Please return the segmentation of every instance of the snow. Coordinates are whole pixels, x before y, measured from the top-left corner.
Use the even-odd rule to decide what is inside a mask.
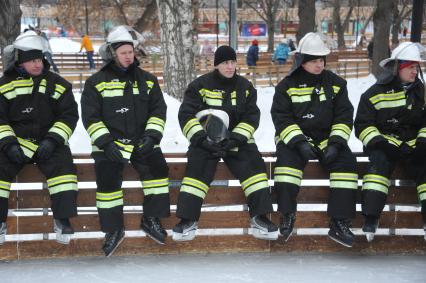
[[[49,43],[50,45],[53,53],[75,53],[79,51],[80,49],[81,43],[79,42],[74,41],[68,38],[55,38],[57,37],[49,39]],[[93,44],[94,49],[97,53],[100,46],[96,44]]]
[[[284,253],[266,254],[259,254],[247,253],[245,254],[214,254],[160,255],[101,258],[102,257],[37,260],[26,260],[0,264],[2,282],[16,283],[21,282],[59,282],[63,283],[124,282],[201,282],[205,283],[228,282],[260,283],[267,282],[371,282],[379,283],[398,282],[416,283],[425,282],[424,276],[425,256],[401,255],[371,256],[348,254],[338,255],[328,254],[324,255]]]
[[[257,103],[261,112],[261,117],[259,126],[254,136],[257,144],[261,152],[270,152],[275,151],[274,137],[275,131],[271,117],[270,112],[274,91],[274,87],[258,88],[258,98]],[[160,145],[164,153],[183,153],[187,151],[188,143],[187,139],[182,134],[178,121],[178,113],[180,102],[171,96],[164,94],[165,100],[168,107],[167,112],[167,119],[163,138]],[[371,75],[364,78],[348,80],[348,90],[351,101],[355,108],[354,115],[361,95],[365,90],[375,82],[375,77]],[[73,153],[90,153],[91,150],[90,139],[80,120],[74,133],[70,140],[71,149]],[[355,152],[362,152],[362,143],[352,134],[349,143],[350,148]],[[81,95],[80,93],[75,93],[76,99],[79,103]]]

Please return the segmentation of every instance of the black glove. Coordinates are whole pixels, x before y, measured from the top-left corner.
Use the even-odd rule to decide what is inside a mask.
[[[155,144],[156,144],[156,140],[152,137],[148,136],[144,136],[140,141],[138,144],[137,148],[137,152],[142,155],[145,155],[152,151]]]
[[[228,151],[239,146],[240,146],[240,142],[238,140],[234,139],[230,138],[232,139],[228,139],[222,142],[222,147],[223,151],[227,152]]]
[[[312,159],[316,159],[317,157],[313,147],[306,141],[301,141],[296,144],[296,147],[304,160],[307,161],[308,161]]]
[[[27,158],[24,153],[20,146],[17,144],[12,144],[6,148],[6,154],[9,160],[13,162],[14,163],[21,164],[25,162]]]
[[[36,156],[41,160],[46,160],[50,158],[56,147],[56,143],[54,140],[47,138],[45,139],[43,139],[39,144],[38,148],[36,152]]]
[[[123,161],[123,157],[118,146],[114,142],[110,142],[103,147],[104,152],[107,158],[111,161],[117,162],[121,162]]]
[[[208,138],[204,138],[200,140],[199,145],[202,148],[206,150],[216,157],[223,157],[227,154],[226,153],[219,144],[216,143],[207,139]]]
[[[401,153],[400,149],[396,146],[393,145],[387,141],[381,141],[377,143],[376,143],[374,147],[376,150],[380,150],[384,152],[388,158],[392,160],[396,160],[400,158],[401,154]]]
[[[324,161],[327,165],[328,164],[334,161],[337,157],[339,153],[340,149],[340,145],[336,144],[331,144],[327,146],[324,151]]]

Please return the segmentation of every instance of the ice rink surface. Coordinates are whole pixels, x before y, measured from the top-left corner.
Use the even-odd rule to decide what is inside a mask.
[[[422,283],[426,282],[426,256],[402,255],[381,255],[373,256],[369,255],[305,254],[281,254],[212,254],[202,255],[198,254],[170,255],[137,256],[102,258],[102,257],[13,261],[6,262],[0,261],[0,277],[2,283],[41,282],[76,283],[121,282],[125,283],[142,282],[183,282],[188,283],[193,282],[202,283],[219,282],[223,283],[232,282],[338,282],[350,283],[355,282],[394,283],[392,282]]]

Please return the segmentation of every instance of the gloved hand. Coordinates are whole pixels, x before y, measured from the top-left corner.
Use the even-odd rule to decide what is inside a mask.
[[[14,163],[21,164],[25,162],[27,158],[26,157],[23,151],[19,145],[17,144],[10,144],[5,150],[7,156],[10,161]]]
[[[144,136],[140,141],[138,144],[137,148],[137,152],[142,155],[145,155],[152,151],[155,144],[156,144],[156,140],[152,137],[148,136]]]
[[[384,152],[388,158],[392,160],[396,160],[400,158],[401,154],[400,149],[396,146],[393,145],[387,141],[381,141],[377,143],[376,143],[374,147],[376,150],[380,150]]]
[[[304,160],[307,161],[308,161],[312,159],[316,159],[317,157],[313,147],[306,141],[301,141],[296,144],[296,147]]]
[[[339,153],[340,149],[340,145],[336,144],[331,144],[327,146],[324,151],[324,160],[326,164],[328,164],[334,161],[337,157]]]
[[[45,139],[43,139],[39,144],[38,148],[36,152],[36,156],[41,160],[46,160],[50,158],[56,147],[56,144],[54,140],[47,138]]]
[[[230,138],[232,139],[226,139],[226,140],[222,142],[222,149],[226,152],[230,150],[239,146],[240,146],[240,142],[238,140],[234,139]]]
[[[114,142],[110,142],[103,147],[104,152],[107,158],[111,161],[117,162],[121,162],[123,161],[123,157],[118,146]]]
[[[214,142],[207,139],[208,138],[204,138],[200,140],[199,145],[202,148],[206,150],[216,157],[222,157],[226,156],[226,151],[224,151],[220,145]]]

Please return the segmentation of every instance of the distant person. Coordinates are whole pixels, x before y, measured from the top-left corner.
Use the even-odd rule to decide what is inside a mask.
[[[210,43],[209,40],[206,39],[204,42],[204,43],[201,50],[201,55],[205,57],[208,56],[210,56],[214,54],[213,47]]]
[[[373,51],[374,45],[373,41],[374,43],[374,39],[373,37],[367,46],[367,49],[368,57],[371,61],[373,58]]]
[[[288,45],[290,49],[290,51],[292,51],[296,50],[296,48],[294,42],[290,37],[288,40]]]
[[[82,40],[80,50],[79,52],[82,52],[83,47],[86,51],[87,59],[89,63],[89,69],[93,70],[96,68],[95,65],[93,57],[94,51],[92,43],[88,35],[86,34],[84,34],[82,38]]]
[[[408,31],[408,30],[407,26],[404,26],[403,29],[403,37],[406,38]]]
[[[273,55],[272,60],[272,61],[277,63],[279,65],[283,65],[286,63],[289,53],[288,40],[284,38],[283,42],[279,43]]]
[[[43,44],[43,54],[46,59],[52,67],[54,71],[54,72],[59,73],[59,70],[56,65],[53,59],[53,52],[50,45],[47,35],[39,29],[35,29],[36,33],[44,39],[42,42]]]
[[[249,66],[256,66],[256,64],[259,58],[259,51],[258,42],[256,39],[252,41],[252,44],[249,48],[246,59],[248,67]]]

